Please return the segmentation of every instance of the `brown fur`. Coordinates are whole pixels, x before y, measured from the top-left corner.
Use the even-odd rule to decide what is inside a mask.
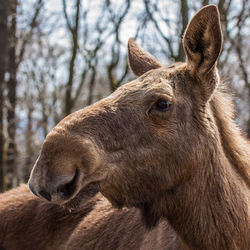
[[[146,230],[141,221],[139,210],[134,208],[128,209],[114,209],[108,201],[99,193],[94,196],[94,191],[82,205],[80,209],[70,211],[55,204],[46,202],[32,195],[25,184],[17,188],[0,195],[0,249],[11,250],[46,250],[59,250],[100,249],[104,250],[121,249],[156,249],[162,249],[168,246],[168,249],[188,249],[185,245],[178,237],[170,226],[166,221],[162,221],[156,228],[151,231]]]
[[[98,198],[91,199],[82,206],[81,209],[73,210],[71,212],[67,209],[55,204],[49,203],[35,197],[30,191],[27,185],[21,185],[20,187],[4,193],[0,195],[0,249],[11,250],[36,250],[40,249],[45,250],[54,250],[63,249],[72,232],[77,226],[80,221],[92,210]],[[90,192],[92,197],[95,194]]]
[[[103,196],[99,195],[100,199],[92,211],[78,226],[71,236],[67,244],[67,249],[71,250],[88,249],[116,250],[135,249],[147,250],[178,249],[189,249],[185,245],[179,238],[167,222],[168,221],[161,221],[154,229],[150,231],[145,228],[141,222],[140,214],[138,209],[132,208],[114,209],[110,204]]]
[[[146,227],[155,227],[160,219],[167,220],[175,231],[191,249],[250,249],[249,182],[250,157],[249,142],[242,135],[233,120],[233,109],[224,89],[216,68],[222,45],[222,37],[217,7],[212,5],[203,8],[194,16],[185,33],[183,43],[187,57],[187,63],[178,63],[167,67],[163,67],[137,46],[133,40],[129,40],[129,57],[131,69],[141,77],[122,86],[108,97],[65,118],[50,132],[45,141],[39,158],[34,167],[29,184],[34,193],[59,204],[63,204],[73,198],[90,183],[95,182],[104,196],[116,207],[136,207],[140,209]],[[167,109],[161,110],[158,104],[160,100],[170,103]],[[149,61],[153,62],[151,67]]]
[[[162,66],[157,59],[150,54],[146,51],[138,47],[134,42],[133,38],[130,38],[128,43],[131,45],[128,48],[128,50],[130,67],[134,69],[134,73],[139,76],[152,69],[154,69],[158,68]],[[132,58],[136,56],[137,57],[136,60],[130,60]]]

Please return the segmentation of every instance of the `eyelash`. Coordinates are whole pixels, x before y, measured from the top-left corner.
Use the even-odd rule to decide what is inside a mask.
[[[166,111],[170,110],[172,103],[169,101],[165,99],[159,99],[155,104],[155,108],[158,110],[162,112],[166,112]]]

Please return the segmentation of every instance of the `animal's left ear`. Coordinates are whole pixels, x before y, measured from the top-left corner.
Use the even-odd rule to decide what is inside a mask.
[[[183,44],[187,59],[187,67],[190,72],[192,76],[206,82],[212,78],[210,77],[214,77],[214,70],[221,51],[222,45],[222,34],[219,13],[218,8],[214,5],[209,5],[204,7],[193,17],[186,30],[184,36],[183,40]],[[212,90],[215,87],[209,86]]]
[[[135,42],[133,38],[130,38],[128,42],[128,51],[129,63],[130,67],[134,73],[135,75],[139,76],[143,74],[152,69],[154,69],[158,68],[162,66],[160,62],[153,56],[148,52],[145,50],[139,47]]]

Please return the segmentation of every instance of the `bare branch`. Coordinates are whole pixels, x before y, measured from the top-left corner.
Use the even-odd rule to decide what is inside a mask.
[[[158,23],[153,16],[150,10],[149,3],[151,2],[148,0],[144,0],[145,8],[146,12],[150,19],[153,23],[155,27],[159,33],[162,38],[163,38],[166,43],[168,47],[168,49],[170,53],[170,57],[174,59],[175,61],[176,59],[176,57],[174,53],[172,45],[172,41],[166,36],[165,36],[163,32],[159,26]]]
[[[35,11],[32,19],[31,20],[30,25],[29,23],[30,29],[26,36],[22,41],[21,48],[19,54],[20,55],[17,55],[16,67],[18,67],[21,62],[22,62],[23,58],[27,45],[31,38],[32,37],[34,28],[37,26],[37,19],[42,8],[43,4],[43,0],[38,0],[36,4]]]
[[[63,11],[66,22],[68,28],[71,32],[72,34],[74,32],[71,24],[70,23],[69,16],[68,18],[67,10],[66,1],[64,0],[62,0],[63,6]]]
[[[182,19],[181,39],[182,37],[188,24],[188,7],[187,0],[181,0],[181,4],[180,13]],[[182,38],[181,40],[180,38],[179,43],[178,54],[176,58],[176,61],[184,61],[185,59],[185,54],[184,49],[182,43]]]
[[[130,0],[126,0],[126,6],[122,14],[116,16],[113,12],[112,6],[108,4],[109,11],[111,15],[113,21],[114,27],[113,31],[115,36],[115,39],[111,49],[111,60],[110,62],[107,66],[107,70],[108,76],[110,83],[111,91],[113,91],[119,86],[126,76],[129,68],[128,65],[125,65],[125,69],[120,79],[119,79],[115,76],[114,71],[116,68],[119,62],[121,55],[121,44],[119,36],[120,36],[120,27],[122,23],[130,8]]]
[[[74,67],[77,53],[78,45],[78,34],[79,22],[79,18],[80,6],[81,0],[76,0],[76,11],[74,23],[74,28],[73,26],[70,30],[72,35],[72,39],[73,45],[72,43],[72,48],[71,53],[72,51],[71,58],[69,68],[69,77],[68,81],[66,85],[65,102],[65,104],[64,115],[68,115],[71,111],[73,107],[72,98],[72,90],[74,74]]]

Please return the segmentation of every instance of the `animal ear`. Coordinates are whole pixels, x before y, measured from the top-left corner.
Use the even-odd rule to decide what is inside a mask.
[[[215,5],[209,5],[204,7],[193,17],[186,30],[184,36],[183,40],[183,44],[187,59],[187,67],[193,76],[197,77],[201,80],[206,80],[211,78],[211,73],[213,73],[222,48],[222,34],[220,22],[219,11]]]
[[[148,52],[138,46],[135,42],[133,38],[130,38],[128,42],[128,55],[130,68],[131,68],[135,75],[139,76],[152,69],[154,69],[158,68],[162,66],[160,62],[153,56]]]

